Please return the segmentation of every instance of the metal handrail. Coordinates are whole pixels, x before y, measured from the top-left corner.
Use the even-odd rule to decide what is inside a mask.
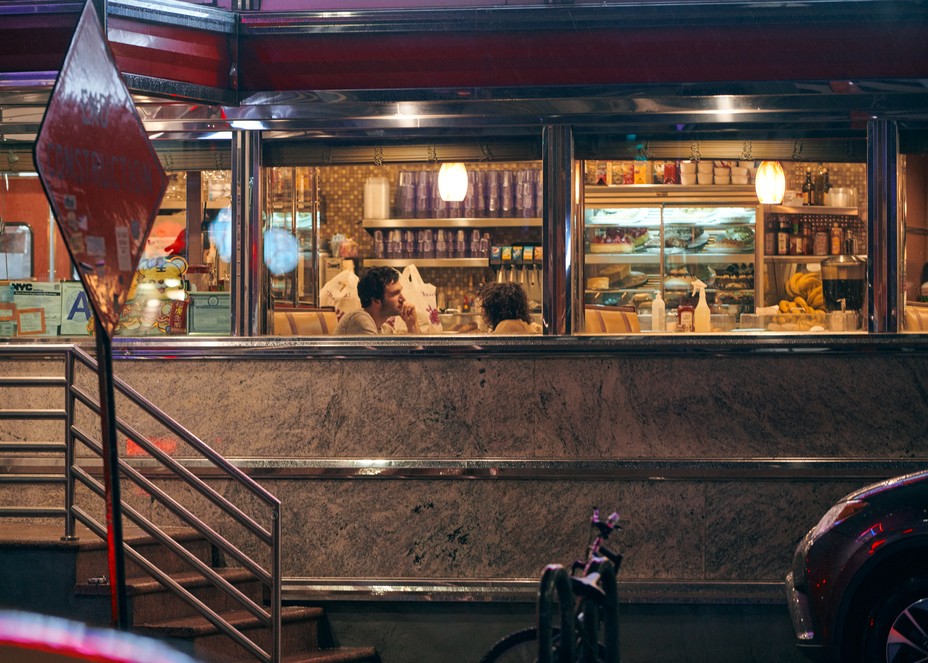
[[[185,560],[212,584],[228,595],[271,630],[271,645],[269,653],[124,542],[123,549],[127,556],[173,593],[189,604],[208,621],[263,663],[278,663],[281,659],[281,607],[280,500],[119,378],[113,376],[114,388],[136,407],[172,433],[220,470],[223,478],[233,481],[270,509],[270,525],[265,527],[159,448],[129,424],[117,417],[117,429],[136,443],[179,479],[198,492],[268,549],[270,569],[265,568],[124,461],[119,459],[119,470],[185,523],[247,570],[269,590],[269,609],[264,609],[178,543],[172,537],[127,504],[122,505],[123,513],[136,525],[157,541]],[[101,498],[104,494],[104,487],[74,461],[77,441],[102,458],[103,446],[74,424],[75,407],[80,404],[97,416],[101,415],[100,402],[75,384],[75,361],[93,371],[98,370],[97,361],[80,347],[72,345],[0,346],[0,358],[22,359],[58,356],[64,357],[64,377],[0,377],[0,387],[63,387],[65,396],[64,409],[32,409],[0,410],[0,419],[65,421],[65,445],[18,442],[0,446],[1,451],[65,451],[64,476],[30,475],[9,475],[19,482],[57,481],[65,484],[65,509],[42,507],[3,507],[0,516],[37,517],[64,516],[64,539],[74,538],[75,522],[79,521],[99,537],[106,539],[106,528],[74,503],[74,487],[79,482]]]

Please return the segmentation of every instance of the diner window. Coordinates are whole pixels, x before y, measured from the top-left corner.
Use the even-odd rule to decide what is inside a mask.
[[[866,165],[859,163],[785,161],[786,195],[781,205],[759,205],[755,185],[759,160],[714,158],[698,159],[646,159],[585,162],[582,212],[584,245],[583,278],[584,334],[796,332],[854,332],[864,329],[866,314]]]
[[[542,274],[541,216],[542,210],[541,163],[536,161],[470,162],[459,165],[463,194],[444,196],[439,185],[441,164],[392,162],[375,165],[332,165],[313,167],[271,167],[265,169],[264,259],[267,272],[269,312],[268,327],[270,334],[308,336],[333,334],[339,318],[361,307],[357,283],[370,269],[394,268],[400,275],[405,300],[415,305],[418,328],[424,334],[466,334],[491,332],[480,310],[480,294],[485,285],[493,283],[515,284],[508,290],[524,292],[527,311],[525,325],[501,326],[516,333],[532,333],[541,330]],[[399,316],[390,316],[380,333],[403,334],[408,330]]]
[[[201,171],[168,171],[169,185],[153,225],[115,335],[127,337],[160,336],[172,334],[228,335],[232,331],[229,287],[231,227],[229,203],[231,178],[229,170]],[[79,337],[93,334],[92,309],[55,222],[40,181],[35,173],[6,173],[0,181],[0,337]]]
[[[231,331],[231,296],[229,290],[231,254],[231,170],[206,170],[202,171],[168,171],[168,186],[141,257],[135,279],[114,335],[134,337],[174,335],[229,335]]]
[[[904,313],[900,322],[900,330],[911,333],[928,333],[928,193],[928,154],[918,153],[905,155],[904,184],[905,189],[903,218],[904,260],[903,270],[904,278]]]

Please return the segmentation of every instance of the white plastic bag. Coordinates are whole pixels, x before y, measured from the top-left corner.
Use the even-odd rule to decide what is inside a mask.
[[[410,264],[401,272],[400,280],[404,301],[415,306],[419,329],[421,334],[440,334],[442,329],[437,302],[436,285],[425,283],[415,264]],[[394,321],[394,327],[397,332],[402,333],[407,331],[405,323],[397,316]]]
[[[331,306],[335,308],[337,317],[341,319],[342,315],[361,308],[361,304],[357,288],[359,279],[351,269],[345,269],[327,282],[320,291],[320,306]]]

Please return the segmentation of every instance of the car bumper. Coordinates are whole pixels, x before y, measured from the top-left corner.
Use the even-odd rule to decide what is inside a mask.
[[[785,588],[788,608],[796,640],[796,645],[805,656],[817,661],[836,661],[840,651],[833,647],[824,645],[816,638],[816,627],[808,601],[807,596],[795,586],[793,572],[786,576]]]

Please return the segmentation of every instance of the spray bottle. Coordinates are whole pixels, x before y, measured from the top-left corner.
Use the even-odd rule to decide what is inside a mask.
[[[699,296],[699,300],[694,312],[694,331],[697,333],[707,333],[711,331],[711,321],[710,310],[706,300],[706,284],[697,278],[692,284],[693,289],[692,294],[695,296],[698,290]]]
[[[665,308],[665,303],[662,297],[660,290],[658,290],[652,303],[652,331],[665,331],[666,327]]]

